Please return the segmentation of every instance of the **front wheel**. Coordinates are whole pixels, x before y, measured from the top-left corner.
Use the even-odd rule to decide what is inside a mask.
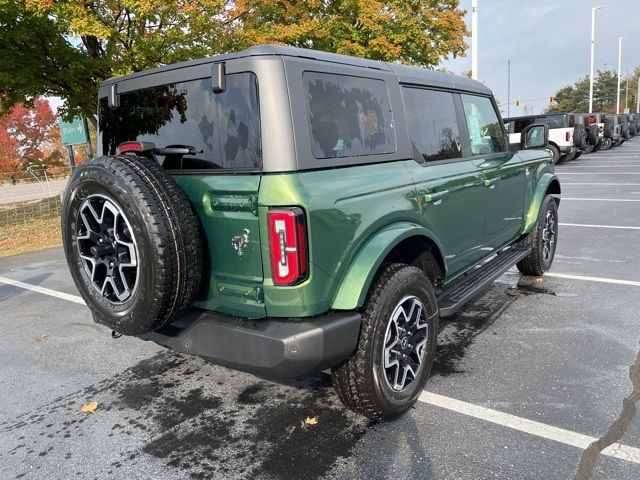
[[[555,254],[558,236],[558,215],[557,204],[553,196],[547,195],[544,199],[540,208],[537,220],[533,230],[529,233],[525,239],[525,243],[529,244],[531,248],[531,253],[517,264],[517,268],[525,275],[536,276],[541,276],[551,268]]]
[[[560,158],[560,153],[559,148],[552,144],[548,144],[546,148],[550,151],[552,156],[553,162],[555,164],[557,164]]]
[[[604,151],[611,149],[613,145],[613,143],[612,139],[608,137],[604,137],[602,140],[600,149]]]
[[[361,329],[357,348],[350,358],[332,370],[333,383],[340,400],[351,409],[373,419],[397,417],[406,411],[416,402],[429,376],[435,353],[438,321],[438,310],[432,284],[421,269],[403,264],[393,264],[385,268],[371,288],[363,312]]]

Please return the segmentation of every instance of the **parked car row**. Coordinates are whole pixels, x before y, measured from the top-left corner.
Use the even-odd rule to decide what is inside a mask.
[[[508,132],[510,144],[519,144],[522,130],[531,124],[543,124],[549,127],[549,143],[546,148],[552,153],[554,163],[576,159],[581,155],[618,146],[631,137],[640,134],[640,113],[620,114],[590,113],[554,113],[548,114],[504,118],[505,126]]]

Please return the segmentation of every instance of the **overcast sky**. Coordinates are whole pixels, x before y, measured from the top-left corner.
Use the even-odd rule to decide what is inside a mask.
[[[596,36],[595,63],[596,69],[617,69],[618,37],[624,36],[622,54],[622,72],[640,65],[640,0],[479,0],[479,39],[478,78],[492,89],[501,102],[504,116],[507,111],[507,60],[511,59],[511,101],[522,99],[538,113],[547,106],[549,96],[554,94],[558,89],[589,73],[590,61],[591,7],[605,6],[596,12]],[[441,65],[455,73],[460,74],[471,69],[471,52],[469,47],[466,57],[444,61]],[[468,10],[467,25],[471,29],[471,0],[461,0],[461,8]],[[522,113],[522,108],[511,104],[511,115]],[[467,43],[472,44],[469,37]]]

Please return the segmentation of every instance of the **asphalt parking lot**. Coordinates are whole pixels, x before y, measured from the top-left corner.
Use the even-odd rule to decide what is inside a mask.
[[[176,354],[133,338],[111,339],[107,329],[92,322],[88,309],[79,302],[60,248],[0,260],[0,478],[164,479],[253,478],[589,479],[640,479],[640,416],[636,414],[640,391],[640,138],[635,138],[618,148],[582,157],[557,168],[563,186],[558,249],[552,273],[539,280],[521,277],[515,269],[502,276],[487,293],[442,326],[434,372],[420,401],[409,414],[394,422],[373,423],[346,410],[333,393],[329,376],[322,374],[288,383],[275,383]],[[81,406],[93,400],[99,403],[93,414],[79,413]],[[305,426],[305,417],[317,417],[318,425]]]

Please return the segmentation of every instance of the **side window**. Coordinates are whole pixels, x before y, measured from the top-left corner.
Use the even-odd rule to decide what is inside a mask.
[[[514,122],[514,133],[521,133],[524,128],[533,123],[534,123],[534,119],[530,118],[526,119],[522,119],[516,120]]]
[[[318,159],[335,158],[394,153],[396,148],[396,142],[389,96],[385,81],[342,75],[313,72],[304,72],[303,80],[313,156]]]
[[[463,94],[461,96],[469,133],[472,153],[474,156],[502,152],[506,150],[504,129],[498,119],[498,117],[490,98]]]
[[[414,143],[425,161],[432,161],[462,157],[460,137],[453,96],[450,92],[405,87],[403,90],[404,100],[410,138]]]

